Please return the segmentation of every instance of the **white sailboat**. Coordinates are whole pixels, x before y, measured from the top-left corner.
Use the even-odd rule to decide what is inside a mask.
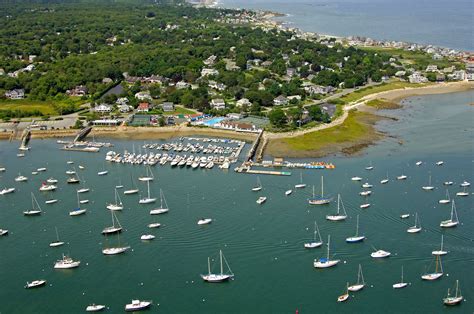
[[[455,201],[453,199],[452,204],[451,215],[449,220],[442,221],[440,224],[440,227],[447,228],[456,227],[459,223],[459,222],[455,205]]]
[[[160,188],[160,206],[159,208],[155,208],[151,210],[150,211],[150,215],[157,215],[165,213],[167,213],[169,210],[164,194],[162,190]]]
[[[398,176],[397,175],[397,180],[406,180],[407,178],[407,176],[403,174]]]
[[[360,181],[363,179],[361,177],[355,176],[350,179],[353,181]]]
[[[425,280],[431,281],[436,280],[443,276],[443,270],[441,258],[439,255],[436,255],[435,258],[435,269],[433,273],[426,273],[421,276],[422,279]]]
[[[315,220],[314,227],[314,237],[312,242],[304,243],[304,247],[309,249],[314,248],[320,247],[323,244],[317,223]]]
[[[337,302],[344,302],[348,300],[349,298],[349,291],[348,286],[349,288],[349,283],[346,283],[346,288],[345,293],[339,296],[337,300]]]
[[[334,260],[330,259],[330,235],[328,235],[327,252],[327,256],[324,258],[315,259],[313,263],[314,267],[317,268],[327,268],[332,267],[336,265],[341,261],[339,260]]]
[[[450,305],[450,306],[454,305],[458,305],[463,299],[463,297],[459,288],[459,282],[460,281],[456,280],[456,284],[455,295],[453,296],[450,295],[450,289],[448,289],[447,297],[443,299],[443,303],[446,305]]]
[[[396,283],[392,285],[394,289],[399,289],[404,288],[409,284],[405,282],[404,281],[404,270],[402,265],[401,270],[401,281],[398,283]]]
[[[346,238],[346,242],[349,243],[356,243],[364,241],[366,237],[363,235],[359,235],[359,215],[357,215],[356,232],[357,233],[353,236]]]
[[[263,188],[259,178],[257,175],[257,185],[252,188],[252,191],[256,192],[262,190],[262,188]]]
[[[453,185],[454,182],[452,181],[445,181],[443,184],[447,186],[449,186]]]
[[[338,194],[337,213],[334,215],[327,215],[326,218],[327,220],[334,221],[341,221],[346,219],[347,217],[347,213],[346,213],[344,205],[340,196],[340,194]],[[342,215],[340,212],[340,208],[342,208]]]
[[[417,233],[421,231],[422,229],[419,220],[418,215],[419,214],[415,213],[415,225],[408,228],[407,231],[409,233]]]
[[[133,179],[132,174],[131,177],[132,186],[134,186],[130,189],[128,189],[124,191],[124,195],[127,195],[136,194],[140,191],[139,190],[136,185]]]
[[[129,249],[130,249],[130,246],[122,246],[120,242],[120,235],[118,234],[117,236],[118,240],[118,244],[119,245],[110,247],[108,246],[102,250],[102,253],[105,255],[114,255],[121,254],[125,252]],[[107,237],[106,240],[107,242]]]
[[[116,233],[120,233],[122,231],[122,227],[116,216],[114,211],[111,211],[112,221],[112,226],[106,227],[103,229],[101,233],[104,235]],[[117,226],[116,224],[117,222]]]
[[[99,176],[103,176],[108,174],[108,170],[105,169],[105,164],[104,162],[102,169],[103,170],[98,171],[97,175]]]
[[[300,183],[295,185],[294,187],[297,189],[305,188],[306,186],[305,182],[304,184],[303,181],[302,172],[300,172]]]
[[[321,197],[315,197],[314,185],[313,188],[313,197],[308,199],[308,203],[311,205],[322,205],[329,204],[332,200],[332,198],[330,198],[324,197],[324,183],[323,176],[321,176]]]
[[[354,292],[362,290],[365,286],[365,282],[363,274],[361,265],[359,264],[358,274],[357,283],[348,287],[348,290]]]
[[[451,202],[449,192],[447,188],[446,190],[446,195],[445,199],[443,199],[439,200],[439,204],[447,204]]]
[[[372,166],[372,162],[370,162],[368,167],[367,165],[365,168],[367,170],[372,170],[375,168]]]
[[[82,187],[76,191],[79,193],[86,193],[90,191],[90,189],[89,188],[85,186],[85,182],[86,181],[82,180]],[[77,174],[78,178],[80,177]]]
[[[148,228],[158,228],[162,225],[159,223],[150,223],[149,225],[148,223]]]
[[[156,202],[156,198],[152,198],[150,195],[150,186],[149,182],[151,181],[146,181],[147,183],[147,197],[142,198],[139,200],[139,204],[147,204]]]
[[[427,186],[423,186],[422,189],[426,191],[432,191],[434,188],[435,187],[431,185],[431,175],[429,175],[429,181]]]
[[[150,166],[147,166],[146,169],[146,173],[145,175],[138,178],[139,181],[148,182],[148,181],[152,181],[154,180],[154,176]]]
[[[292,194],[293,190],[291,189],[289,189],[285,191],[285,196],[288,196]]]
[[[115,198],[115,202],[113,203],[108,203],[106,206],[107,209],[114,211],[122,210],[124,207],[121,199],[117,190],[117,188],[114,189]]]
[[[65,243],[62,241],[60,241],[58,232],[57,227],[55,227],[56,237],[56,241],[51,242],[49,245],[51,247],[58,247],[63,245]]]
[[[448,252],[444,250],[444,246],[443,248],[444,242],[444,235],[442,235],[441,238],[441,242],[440,249],[438,250],[432,251],[432,255],[442,255],[440,256],[448,254]]]
[[[46,183],[44,181],[39,189],[39,191],[43,192],[48,191],[53,191],[57,189],[57,186],[51,183]]]
[[[76,192],[77,198],[77,208],[76,208],[69,212],[69,215],[72,216],[78,216],[86,213],[87,209],[81,208],[80,205],[82,201],[81,201],[79,197],[79,193]]]
[[[23,214],[26,216],[31,216],[40,215],[42,211],[33,193],[31,193],[32,203],[32,208],[29,210],[24,211]]]
[[[466,187],[464,187],[463,191],[459,192],[456,193],[456,196],[460,196],[464,197],[469,196],[469,191],[468,193]]]
[[[226,281],[232,279],[234,276],[222,252],[222,250],[219,251],[220,263],[220,273],[212,273],[211,270],[210,262],[210,258],[208,256],[208,273],[206,274],[201,274],[201,277],[204,281],[212,283],[217,283]],[[225,261],[228,271],[227,273],[224,273],[223,265],[223,261]]]
[[[460,184],[460,187],[468,187],[472,184],[471,183],[465,180]]]
[[[388,171],[387,173],[387,177],[386,175],[385,179],[380,180],[380,183],[383,184],[387,184],[389,180],[388,177]]]

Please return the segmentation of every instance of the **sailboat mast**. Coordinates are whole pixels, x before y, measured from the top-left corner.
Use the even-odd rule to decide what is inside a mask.
[[[321,176],[321,198],[325,197],[324,196],[324,187],[323,180],[323,176]]]
[[[223,267],[222,254],[222,250],[220,250],[220,273],[222,276],[223,272]]]
[[[440,252],[441,251],[443,251],[443,245],[444,239],[444,235],[442,235],[441,244]]]
[[[163,209],[163,193],[161,189],[160,190],[160,208]]]
[[[147,181],[147,188],[148,194],[148,198],[150,198],[150,188],[149,181]]]
[[[356,237],[358,237],[359,227],[359,215],[357,215],[357,219],[356,232]]]
[[[208,274],[211,275],[210,260],[209,256],[208,259]]]
[[[55,227],[56,237],[57,235],[57,241],[59,241],[59,237],[57,227]]]
[[[327,254],[327,260],[329,260],[329,256],[330,244],[330,235],[328,235],[328,239]]]
[[[403,284],[404,273],[404,269],[402,265],[402,267],[401,281]]]

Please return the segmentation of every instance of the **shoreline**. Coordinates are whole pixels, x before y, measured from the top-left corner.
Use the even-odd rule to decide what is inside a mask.
[[[399,104],[404,99],[415,96],[443,94],[453,93],[474,90],[474,82],[453,82],[419,87],[409,87],[376,93],[367,95],[356,101],[344,106],[342,115],[330,123],[321,125],[308,129],[282,133],[264,132],[264,138],[267,154],[274,156],[281,156],[293,158],[323,157],[341,153],[348,156],[358,154],[365,148],[390,135],[381,133],[375,129],[375,122],[388,117],[377,114],[378,109],[371,106],[367,116],[358,115],[361,119],[351,119],[368,128],[369,132],[358,137],[337,143],[331,143],[318,149],[311,148],[300,150],[292,149],[288,144],[285,148],[285,142],[296,140],[300,137],[309,136],[327,132],[335,132],[339,129],[343,129],[351,111],[362,112],[367,111],[367,102],[378,99]],[[183,136],[198,135],[237,139],[252,142],[257,136],[256,134],[209,128],[190,127],[181,125],[172,127],[130,127],[126,126],[116,127],[94,127],[91,135],[96,137],[126,140],[141,140],[168,139]],[[61,130],[32,131],[32,139],[38,139],[74,137],[78,130],[74,129]],[[11,138],[12,132],[0,133],[0,140],[7,140]],[[274,149],[277,142],[278,149]]]

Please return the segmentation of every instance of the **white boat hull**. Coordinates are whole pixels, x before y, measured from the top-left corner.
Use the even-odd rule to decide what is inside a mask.
[[[327,268],[335,266],[341,261],[339,260],[333,260],[321,261],[317,260],[319,261],[314,261],[314,267],[317,268]]]
[[[107,248],[102,250],[102,253],[105,255],[114,255],[121,254],[127,251],[130,247],[116,247],[114,248]]]
[[[446,251],[438,250],[436,251],[432,251],[432,255],[439,256],[447,255],[449,253]]]
[[[224,274],[207,274],[205,275],[201,275],[201,278],[205,281],[213,283],[223,282],[228,280],[232,278],[233,277],[232,275]]]
[[[354,292],[359,291],[363,289],[365,285],[361,284],[357,285],[353,285],[348,287],[348,290]]]
[[[324,243],[320,242],[309,242],[311,243],[306,243],[304,244],[304,248],[310,249],[315,248],[321,247],[320,246]]]
[[[157,215],[166,213],[170,210],[167,208],[158,208],[160,209],[156,209],[150,210],[150,215]]]
[[[69,212],[69,215],[72,216],[77,216],[85,214],[87,210],[85,209],[79,209],[81,210],[76,210]]]
[[[124,195],[127,195],[136,194],[140,191],[137,189],[131,189],[133,190],[128,190],[124,191]]]
[[[53,242],[48,245],[51,247],[58,247],[64,245],[64,242],[60,241],[55,241],[57,242]]]
[[[395,283],[397,284],[393,284],[393,288],[395,289],[399,289],[407,287],[408,283]]]
[[[139,202],[139,204],[148,204],[156,202],[156,198],[143,198],[145,199],[140,199]]]
[[[426,274],[421,276],[421,277],[423,280],[432,281],[436,280],[443,276],[443,273],[432,273],[430,274]]]

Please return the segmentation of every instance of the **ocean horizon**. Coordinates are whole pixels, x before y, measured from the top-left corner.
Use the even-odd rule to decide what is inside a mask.
[[[269,10],[288,15],[280,19],[293,26],[308,31],[337,36],[364,36],[379,40],[391,40],[433,45],[466,51],[474,51],[473,20],[474,5],[472,1],[462,0],[445,1],[441,0],[428,1],[424,0],[419,1],[401,0],[392,1],[388,0],[299,0],[293,1],[271,0],[219,0],[219,7]]]

